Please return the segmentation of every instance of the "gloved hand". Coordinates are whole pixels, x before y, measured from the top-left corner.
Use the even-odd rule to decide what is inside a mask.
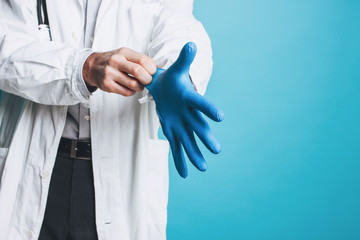
[[[200,139],[204,144],[212,153],[217,154],[221,152],[221,146],[211,131],[209,126],[200,113],[201,112],[213,120],[218,122],[223,120],[224,116],[222,111],[204,97],[195,91],[189,76],[189,68],[195,57],[197,49],[195,43],[189,42],[183,48],[176,62],[166,70],[162,69],[158,69],[153,78],[152,82],[146,87],[154,98],[156,108],[164,134],[169,141],[176,168],[182,178],[186,178],[188,173],[186,164],[181,146],[183,146],[188,157],[195,167],[201,171],[205,171],[207,167],[205,160],[196,143],[193,132],[195,132]]]

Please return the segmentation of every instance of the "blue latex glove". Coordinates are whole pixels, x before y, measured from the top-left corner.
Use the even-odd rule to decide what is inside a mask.
[[[173,156],[176,168],[180,175],[185,178],[188,173],[186,164],[181,146],[183,146],[188,157],[195,167],[201,171],[205,171],[207,167],[205,160],[196,143],[193,132],[195,132],[200,139],[211,152],[217,154],[221,152],[221,146],[211,131],[209,126],[200,113],[201,112],[213,120],[218,122],[223,120],[224,116],[222,111],[204,97],[195,91],[189,76],[189,68],[195,57],[197,49],[195,43],[190,42],[184,46],[177,60],[168,70],[158,69],[153,78],[152,82],[146,87],[152,95],[156,104],[156,108],[164,134],[169,141]]]

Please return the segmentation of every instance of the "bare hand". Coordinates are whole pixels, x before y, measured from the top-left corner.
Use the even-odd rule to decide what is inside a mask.
[[[152,80],[152,76],[156,71],[156,66],[154,60],[149,57],[128,48],[121,48],[116,50],[108,52],[91,54],[84,63],[83,72],[83,77],[87,85],[97,87],[104,91],[119,94],[125,96],[131,96],[138,92],[143,90],[145,85],[149,84]]]

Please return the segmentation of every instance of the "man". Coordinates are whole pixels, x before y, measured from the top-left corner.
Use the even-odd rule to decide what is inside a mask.
[[[22,240],[33,239],[165,239],[168,187],[168,142],[157,138],[159,123],[153,100],[140,104],[137,100],[148,95],[143,86],[150,83],[157,67],[168,68],[176,59],[182,46],[189,41],[197,42],[198,53],[190,71],[190,76],[197,91],[203,94],[209,80],[212,66],[210,41],[203,27],[192,15],[192,0],[111,0],[93,1],[81,0],[47,1],[47,10],[51,32],[51,42],[42,38],[39,33],[36,1],[26,0],[1,0],[0,5],[0,87],[2,91],[0,114],[1,123],[0,130],[0,239]]]

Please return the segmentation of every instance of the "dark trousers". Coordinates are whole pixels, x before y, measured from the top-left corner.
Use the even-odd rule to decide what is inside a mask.
[[[95,204],[92,165],[92,160],[87,160],[73,159],[73,158],[61,156],[61,153],[58,153],[52,175],[43,224],[40,233],[39,240],[98,240],[95,221]]]

